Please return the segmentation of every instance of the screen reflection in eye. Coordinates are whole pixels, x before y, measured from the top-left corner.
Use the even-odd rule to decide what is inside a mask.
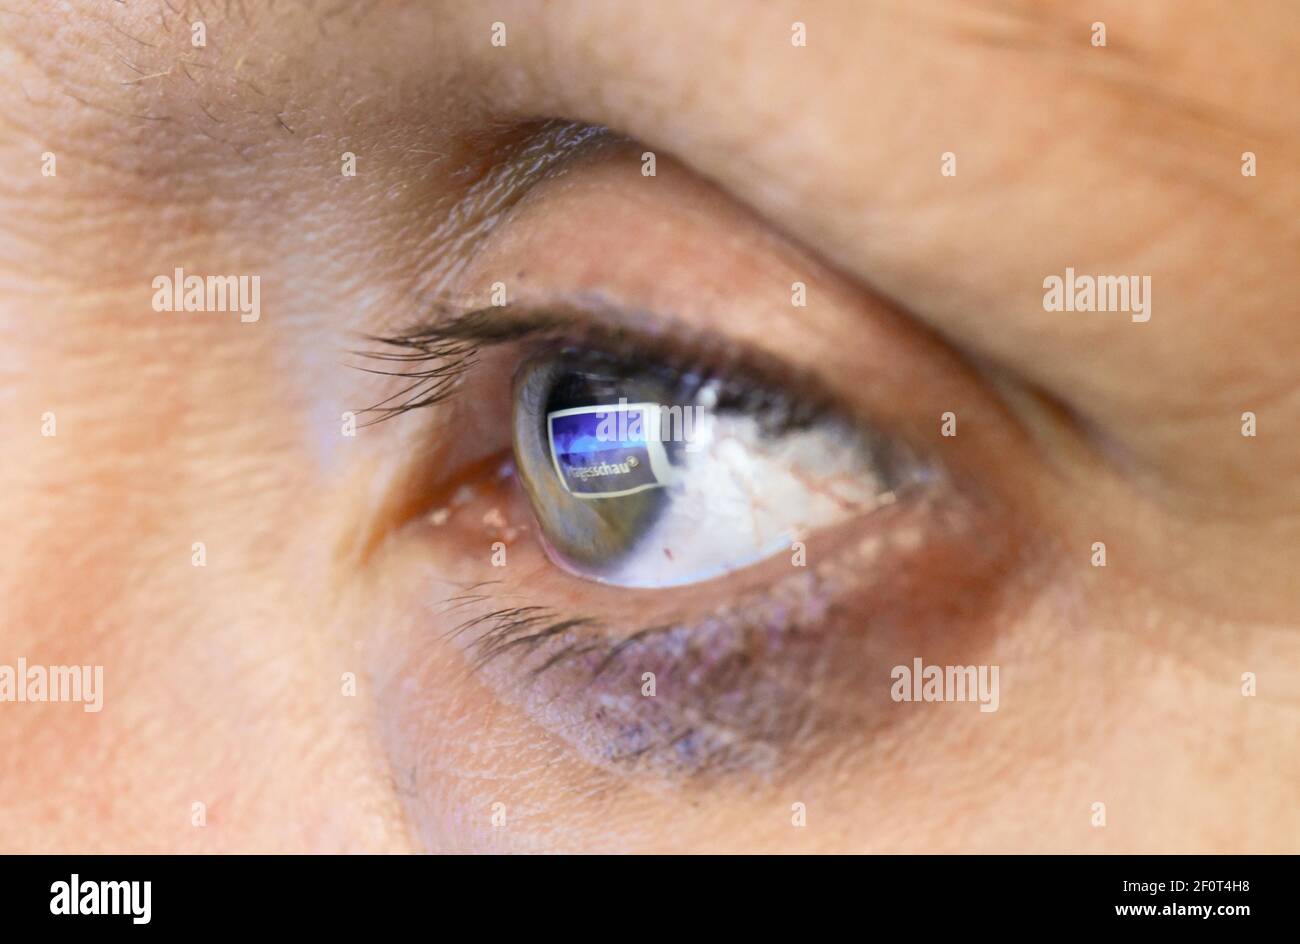
[[[640,362],[588,350],[567,348],[536,353],[517,372],[514,390],[513,433],[516,468],[539,523],[547,553],[557,565],[579,577],[626,587],[666,587],[706,581],[786,551],[804,536],[894,501],[898,488],[924,471],[841,419],[800,408],[787,393],[756,389],[740,379]]]
[[[677,431],[672,429],[673,418],[692,417],[698,412],[693,407],[667,406],[651,403],[628,404],[625,397],[618,404],[575,407],[549,412],[547,418],[551,454],[557,475],[567,491],[576,498],[594,500],[622,497],[669,484],[675,474],[665,447],[672,442],[695,442],[695,433],[680,422]]]

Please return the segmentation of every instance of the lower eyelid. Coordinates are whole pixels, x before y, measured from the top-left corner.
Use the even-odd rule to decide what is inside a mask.
[[[999,608],[994,600],[1012,556],[1013,534],[999,530],[993,510],[948,489],[904,502],[808,540],[808,566],[796,568],[785,554],[727,578],[677,592],[631,591],[588,584],[552,569],[531,533],[518,532],[505,568],[478,567],[466,577],[492,581],[440,602],[447,633],[486,684],[596,765],[620,771],[652,772],[670,778],[734,771],[773,771],[807,748],[811,731],[850,730],[859,739],[900,718],[887,696],[890,667],[920,655],[967,660],[990,640],[990,621]],[[484,516],[517,529],[518,504],[506,515],[502,488],[466,505],[442,539],[454,544],[485,539]],[[654,676],[654,696],[645,695],[648,672]]]

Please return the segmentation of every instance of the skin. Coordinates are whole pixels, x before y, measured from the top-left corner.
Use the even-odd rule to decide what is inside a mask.
[[[0,560],[0,661],[104,666],[104,707],[0,703],[0,848],[9,851],[1300,851],[1300,749],[1300,416],[1295,99],[1296,9],[1288,3],[1039,4],[556,2],[338,4],[48,4],[10,0],[0,16]],[[948,529],[926,514],[808,540],[816,571],[858,581],[803,645],[737,683],[755,705],[788,688],[809,724],[694,771],[653,750],[640,765],[619,760],[574,675],[552,676],[550,715],[512,662],[469,673],[472,646],[445,636],[458,620],[439,605],[459,586],[497,578],[513,600],[598,610],[617,631],[636,627],[624,594],[561,573],[544,558],[519,491],[491,485],[443,528],[424,521],[501,441],[473,452],[456,429],[499,430],[509,405],[510,350],[486,354],[465,398],[341,435],[341,419],[403,386],[344,366],[359,337],[409,324],[441,294],[481,302],[500,279],[516,304],[594,295],[810,372],[853,412],[943,463],[956,485],[934,501],[963,515]],[[889,701],[890,669],[917,654],[930,663],[1000,665],[1000,710]],[[259,273],[262,316],[153,311],[151,280],[180,266],[196,274]],[[1043,310],[1043,278],[1075,270],[1152,277],[1152,316]],[[699,614],[790,576],[783,563],[636,604]],[[500,528],[481,521],[494,508],[518,531],[502,574],[486,563]],[[618,135],[573,145],[543,118],[606,126]],[[686,710],[710,693],[666,686],[662,711]],[[791,282],[807,282],[808,308],[790,307]],[[944,411],[957,413],[958,436],[939,436]],[[189,23],[203,20],[208,45],[192,47]],[[1092,22],[1106,23],[1107,46],[1090,45]],[[1257,414],[1258,436],[1242,436],[1242,412]],[[807,24],[807,46],[790,45],[793,22]],[[1258,176],[1241,175],[1244,151],[1257,154]],[[57,176],[41,176],[42,153],[57,155]],[[942,153],[956,154],[957,176],[940,174]]]

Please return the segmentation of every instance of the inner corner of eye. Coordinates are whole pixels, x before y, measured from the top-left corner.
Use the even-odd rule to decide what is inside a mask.
[[[516,377],[512,416],[515,471],[537,519],[548,555],[562,568],[584,579],[628,587],[663,587],[696,583],[747,567],[791,548],[801,537],[893,502],[898,478],[897,466],[840,421],[791,408],[789,392],[757,390],[743,396],[734,380],[698,371],[675,371],[662,364],[586,357],[580,352],[551,352],[527,362]]]

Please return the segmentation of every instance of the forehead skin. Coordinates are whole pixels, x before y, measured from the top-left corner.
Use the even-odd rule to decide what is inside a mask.
[[[154,784],[153,768],[185,771],[163,800],[181,811],[231,771],[263,784],[266,807],[239,810],[241,825],[286,847],[400,848],[406,834],[361,718],[321,738],[313,719],[338,714],[333,689],[300,682],[339,675],[336,650],[351,643],[341,616],[282,599],[302,574],[339,564],[276,551],[303,519],[346,535],[350,491],[298,432],[315,421],[300,387],[335,384],[338,322],[393,300],[383,287],[398,266],[374,248],[375,233],[410,243],[402,258],[443,263],[444,218],[461,194],[445,182],[473,165],[471,139],[517,119],[554,115],[606,124],[678,158],[998,372],[1042,388],[1117,467],[1169,504],[1168,518],[1196,520],[1201,543],[1164,566],[1186,568],[1229,612],[1252,606],[1276,626],[1295,619],[1294,563],[1300,535],[1300,399],[1295,386],[1300,190],[1296,120],[1300,11],[1290,2],[1014,3],[832,3],[570,2],[106,3],[9,0],[0,11],[0,410],[16,430],[52,407],[76,434],[31,449],[29,438],[5,436],[0,527],[15,538],[0,549],[8,651],[73,662],[102,658],[96,646],[129,640],[117,684],[141,693],[122,732],[86,734],[65,717],[40,734],[82,766],[71,795],[38,789],[64,759],[32,757],[29,778],[0,776],[5,808],[31,812],[32,845],[83,799],[105,829],[131,823],[107,848],[172,841],[127,799]],[[280,321],[254,336],[192,324],[162,330],[131,315],[140,285],[192,258],[217,271],[281,271],[281,295],[269,278],[263,303]],[[1042,279],[1065,270],[1151,276],[1152,320],[1043,311]],[[240,573],[217,553],[204,584],[163,582],[198,534],[257,574]],[[1248,665],[1295,666],[1292,625],[1251,650]],[[120,800],[105,799],[98,772],[110,756],[128,767]],[[281,812],[312,796],[311,828],[287,837]],[[341,186],[337,161],[348,150],[365,162],[364,187]],[[319,783],[347,784],[362,827],[320,793]],[[1256,794],[1263,810],[1294,781],[1286,770]],[[185,737],[158,723],[158,714],[206,719]],[[43,151],[59,155],[57,184],[36,173]],[[1243,410],[1260,414],[1261,437],[1241,439]],[[139,404],[142,375],[170,395]],[[1258,753],[1277,747],[1265,723],[1253,730]],[[275,472],[248,468],[234,455],[275,459]],[[8,728],[13,758],[36,733]],[[1242,152],[1258,155],[1258,177],[1240,175]],[[192,47],[190,23],[203,20],[209,45]],[[1092,22],[1106,23],[1107,47],[1090,45]],[[793,22],[807,24],[807,47],[790,45]],[[507,25],[505,48],[489,43],[494,21]],[[956,154],[957,176],[939,174],[944,152]],[[1116,762],[1144,756],[1150,745],[1134,743]],[[70,567],[88,592],[66,593]],[[198,776],[189,752],[198,743],[205,756]]]

